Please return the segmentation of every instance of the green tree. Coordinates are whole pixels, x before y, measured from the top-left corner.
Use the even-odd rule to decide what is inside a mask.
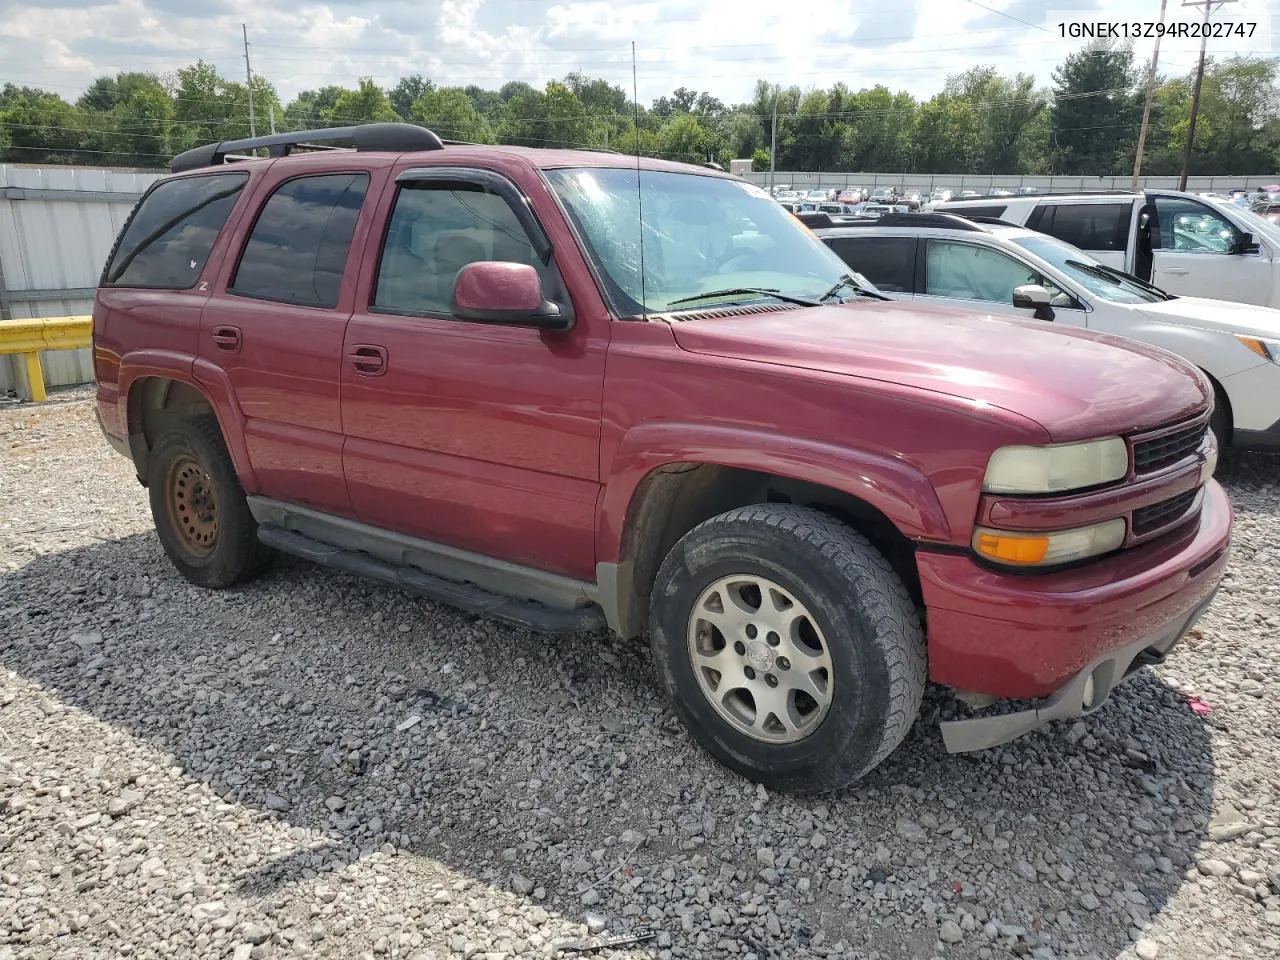
[[[1034,119],[1047,108],[1048,95],[1035,89],[1034,77],[1028,74],[1018,74],[1011,78],[1000,75],[993,66],[979,66],[948,78],[943,92],[970,100],[979,118],[980,142],[974,173],[1017,173],[1018,155],[1022,152],[1022,139]]]
[[[7,144],[2,159],[12,162],[50,164],[96,162],[111,162],[111,154],[85,154],[85,131],[78,110],[58,95],[37,89],[6,84],[0,95],[0,128],[6,131]]]
[[[174,118],[177,122],[179,142],[173,146],[178,149],[199,143],[242,138],[249,136],[248,107],[248,94],[245,86],[221,77],[213,65],[198,60],[193,66],[178,69],[176,77],[177,85],[174,108]],[[261,88],[255,83],[255,94]]]
[[[1131,165],[1141,113],[1141,103],[1136,89],[1138,80],[1133,64],[1132,49],[1096,42],[1069,56],[1054,72],[1052,135],[1055,146],[1055,170],[1060,173],[1106,175]]]
[[[713,139],[697,117],[687,112],[675,115],[661,128],[659,142],[660,155],[666,159],[698,164],[705,163],[713,149]]]
[[[1234,56],[1222,61],[1208,62],[1202,88],[1200,117],[1197,122],[1196,145],[1197,171],[1227,174],[1250,174],[1277,169],[1280,163],[1274,129],[1268,131],[1268,123],[1274,124],[1280,109],[1280,89],[1277,85],[1280,58]],[[1201,125],[1208,119],[1207,130]]]
[[[401,119],[407,121],[411,119],[414,105],[424,94],[433,89],[433,82],[420,74],[412,74],[406,77],[402,77],[392,89],[388,91],[388,98],[392,108]]]
[[[424,92],[412,105],[410,119],[431,129],[443,138],[479,143],[492,143],[494,139],[493,131],[486,119],[478,113],[471,98],[461,88],[438,88]]]
[[[470,99],[476,111],[489,123],[492,128],[501,122],[502,114],[505,104],[500,93],[496,91],[488,90],[476,85],[469,85],[464,88],[464,92]]]
[[[305,130],[320,127],[324,122],[323,118],[326,113],[331,112],[339,97],[347,90],[340,86],[330,85],[317,90],[305,90],[299,93],[284,110],[286,128],[290,130]]]
[[[150,73],[121,73],[114,77],[99,77],[77,102],[87,131],[87,143],[94,150],[118,164],[145,167],[159,166],[186,143],[174,134],[175,102],[159,78]]]
[[[938,173],[962,173],[974,171],[981,149],[981,129],[977,110],[968,98],[952,94],[939,93],[921,105],[916,120],[914,139],[916,147],[916,169],[923,172]]]
[[[905,92],[893,93],[883,84],[851,95],[839,85],[834,89],[843,95],[833,101],[832,109],[840,115],[851,111],[851,118],[844,126],[843,165],[849,169],[865,171],[906,171],[914,165],[914,143],[912,137],[918,106],[912,96]]]
[[[770,157],[768,152],[763,149],[756,149],[751,156],[752,164],[752,170],[755,172],[764,172],[770,170]]]
[[[364,77],[359,80],[356,90],[345,90],[339,95],[331,108],[320,115],[328,126],[343,126],[365,123],[395,121],[401,119],[393,108],[386,93],[369,77]]]

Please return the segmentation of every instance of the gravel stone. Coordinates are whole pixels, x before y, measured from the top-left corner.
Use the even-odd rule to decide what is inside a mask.
[[[1236,508],[1233,552],[1219,597],[1163,666],[1139,670],[1094,714],[973,755],[946,755],[934,722],[967,714],[947,692],[930,690],[922,719],[898,751],[861,784],[819,799],[772,794],[729,773],[694,746],[657,690],[646,645],[587,635],[547,638],[285,557],[259,580],[228,591],[201,591],[177,575],[154,537],[145,490],[99,436],[90,387],[37,406],[0,403],[0,808],[0,960],[95,957],[380,960],[550,957],[552,943],[583,937],[586,910],[618,934],[650,926],[657,939],[598,952],[598,960],[894,960],[943,954],[965,960],[1255,959],[1280,956],[1280,784],[1274,768],[1280,674],[1280,458],[1226,455],[1218,470]],[[1212,706],[1203,720],[1186,706],[1190,695]]]

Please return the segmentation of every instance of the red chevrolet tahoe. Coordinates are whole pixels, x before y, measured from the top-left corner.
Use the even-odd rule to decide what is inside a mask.
[[[185,578],[218,589],[254,576],[274,550],[363,574],[474,611],[549,632],[603,629],[650,639],[658,680],[697,740],[729,767],[780,790],[825,791],[866,774],[908,734],[928,679],[978,700],[1026,700],[1022,708],[943,724],[948,749],[969,751],[1002,742],[1052,720],[1091,714],[1130,672],[1162,659],[1211,601],[1228,559],[1232,508],[1213,476],[1212,386],[1180,358],[1130,341],[1033,322],[887,302],[759,188],[709,169],[610,154],[445,143],[423,128],[391,123],[210,145],[183,154],[140,201],[107,261],[94,309],[94,347],[99,417],[108,440],[137,467],[164,550]]]

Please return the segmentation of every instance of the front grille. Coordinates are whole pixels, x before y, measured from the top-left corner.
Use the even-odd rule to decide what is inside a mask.
[[[1132,519],[1132,532],[1134,536],[1141,536],[1159,529],[1181,518],[1195,501],[1198,491],[1192,490],[1156,504],[1135,510]]]
[[[1194,452],[1200,446],[1208,426],[1202,423],[1152,439],[1134,442],[1134,462],[1135,472],[1139,474],[1152,472],[1176,463]]]

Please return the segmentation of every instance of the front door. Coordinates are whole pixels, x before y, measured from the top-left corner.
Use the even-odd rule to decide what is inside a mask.
[[[1208,205],[1187,197],[1155,195],[1154,200],[1156,219],[1151,230],[1153,268],[1151,283],[1172,294],[1268,305],[1272,283],[1273,263],[1260,252],[1244,253],[1235,251],[1242,232],[1223,214]]]
[[[1081,305],[1031,266],[999,250],[971,242],[930,238],[924,241],[922,263],[917,269],[917,301],[978,312],[986,312],[1032,319],[1035,310],[1013,306],[1012,300],[1014,288],[1024,285],[1041,285],[1049,292],[1054,312],[1054,322],[1064,325],[1082,327],[1086,326],[1086,313]]]
[[[347,327],[342,374],[345,475],[357,516],[366,523],[488,556],[594,582],[595,505],[599,488],[599,439],[608,317],[580,314],[572,330],[558,332],[457,320],[450,313],[454,280],[462,266],[480,260],[515,261],[538,267],[545,297],[569,305],[570,298],[530,202],[513,182],[492,172],[454,169],[405,172],[385,200],[378,221],[386,223],[366,258],[367,275],[358,298],[360,304]]]
[[[227,372],[245,419],[243,431],[261,495],[348,516],[352,515],[341,464],[342,435],[339,397],[342,345],[353,297],[352,283],[342,283],[364,199],[370,188],[370,172],[341,171],[271,182],[263,188],[271,193],[257,217],[239,224],[234,242],[241,255],[220,277],[204,314],[200,354]]]

